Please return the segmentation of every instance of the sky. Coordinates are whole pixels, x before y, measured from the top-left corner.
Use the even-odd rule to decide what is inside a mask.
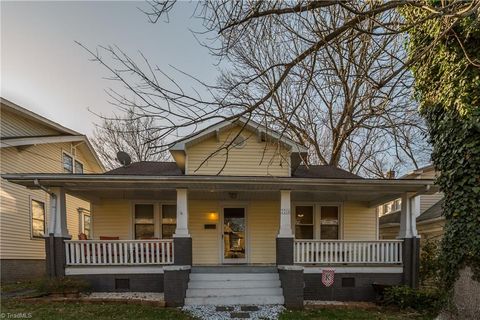
[[[208,51],[198,44],[190,30],[201,30],[201,22],[191,16],[196,5],[192,2],[178,2],[167,23],[162,21],[155,24],[149,23],[147,17],[137,8],[148,9],[147,3],[141,1],[133,2],[116,1],[100,2],[8,2],[0,1],[1,31],[1,66],[0,70],[1,96],[21,106],[72,129],[88,135],[92,134],[95,124],[102,121],[94,114],[112,115],[115,109],[109,102],[105,90],[112,86],[112,82],[104,78],[110,74],[97,63],[90,61],[88,53],[73,41],[78,41],[93,50],[100,45],[116,45],[133,57],[139,57],[139,51],[162,69],[171,70],[171,65],[209,82],[214,82],[218,74],[215,58],[209,55]]]

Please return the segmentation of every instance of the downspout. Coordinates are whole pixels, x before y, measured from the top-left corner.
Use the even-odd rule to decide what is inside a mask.
[[[39,183],[38,179],[34,179],[34,185],[49,194],[51,198],[50,201],[51,210],[49,220],[49,231],[54,230],[54,215],[56,215],[57,201],[56,194],[52,192],[47,188]],[[49,260],[47,255],[48,267],[48,273],[50,277],[56,277],[55,264],[55,252],[54,233],[49,233],[48,236],[49,239],[48,244],[48,251],[51,256]]]

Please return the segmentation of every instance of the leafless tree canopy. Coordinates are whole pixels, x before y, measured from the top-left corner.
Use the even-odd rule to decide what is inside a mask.
[[[417,166],[419,153],[427,147],[423,140],[423,124],[416,112],[416,106],[410,99],[411,77],[406,71],[424,51],[416,52],[407,57],[403,48],[405,33],[411,26],[404,23],[397,11],[408,5],[429,12],[426,19],[443,18],[452,26],[465,16],[478,9],[480,2],[449,1],[438,9],[421,0],[369,1],[200,1],[193,15],[202,20],[205,28],[197,34],[200,42],[222,61],[226,61],[226,68],[216,84],[207,84],[190,75],[207,94],[185,89],[177,79],[188,74],[175,69],[175,76],[160,69],[144,57],[134,60],[117,47],[102,47],[97,51],[90,51],[94,60],[99,62],[112,73],[112,79],[123,84],[134,99],[115,91],[110,92],[111,97],[120,108],[136,107],[143,114],[153,117],[158,121],[157,134],[149,141],[162,140],[173,134],[187,134],[216,119],[233,119],[243,115],[261,122],[268,130],[276,130],[309,147],[310,151],[308,163],[333,164],[367,176],[379,176],[389,168]],[[153,23],[163,21],[175,7],[175,1],[153,1],[145,12]],[[441,41],[441,37],[430,45],[434,46]],[[157,146],[156,152],[163,151]]]
[[[163,161],[168,160],[168,154],[165,152],[155,152],[155,147],[164,143],[161,139],[156,139],[156,126],[154,117],[143,117],[136,112],[135,108],[130,108],[122,117],[118,116],[109,119],[104,118],[101,125],[96,127],[92,141],[93,145],[107,169],[113,169],[121,165],[117,159],[116,152],[123,151],[129,154],[134,162],[143,161]]]

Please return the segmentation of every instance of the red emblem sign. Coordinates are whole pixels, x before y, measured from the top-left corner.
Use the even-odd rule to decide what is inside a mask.
[[[324,286],[329,287],[334,284],[334,277],[335,271],[332,269],[323,269],[322,272],[322,282]]]

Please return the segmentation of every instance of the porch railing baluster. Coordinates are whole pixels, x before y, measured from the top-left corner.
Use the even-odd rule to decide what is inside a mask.
[[[365,241],[343,240],[295,240],[294,245],[294,262],[301,264],[342,264],[346,263],[355,264],[367,263],[372,264],[402,264],[402,240],[385,240]],[[162,254],[165,251],[162,243]],[[162,262],[164,260],[162,255]]]
[[[168,264],[172,264],[174,259],[173,240],[169,239],[163,239],[161,240],[65,240],[65,262],[67,266],[84,265],[84,266],[105,265],[151,265],[156,264],[161,265]],[[311,259],[307,257],[306,262],[315,260],[312,253]]]

